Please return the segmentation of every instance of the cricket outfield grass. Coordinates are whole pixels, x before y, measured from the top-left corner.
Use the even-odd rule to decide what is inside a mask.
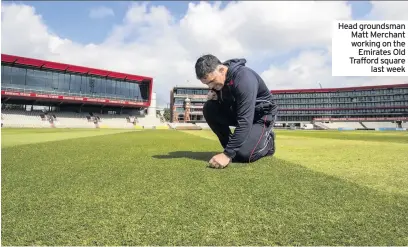
[[[207,168],[208,159],[222,150],[215,136],[209,131],[147,130],[142,131],[99,129],[83,130],[43,129],[2,129],[1,149],[2,227],[2,245],[248,245],[408,245],[408,132],[277,131],[277,155],[249,164],[233,164],[222,170]]]

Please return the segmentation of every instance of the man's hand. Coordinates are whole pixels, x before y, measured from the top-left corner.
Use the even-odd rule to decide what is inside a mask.
[[[207,97],[207,100],[217,100],[218,97],[217,96],[216,92],[212,90],[209,90]]]
[[[231,159],[223,153],[221,153],[212,157],[212,158],[209,162],[209,166],[213,168],[221,168],[221,169],[226,167],[230,163]]]

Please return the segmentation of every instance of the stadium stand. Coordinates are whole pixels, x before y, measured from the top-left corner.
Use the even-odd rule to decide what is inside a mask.
[[[373,121],[363,121],[355,122],[351,121],[345,122],[340,121],[326,122],[317,122],[315,121],[314,123],[316,127],[317,126],[321,127],[321,129],[344,130],[393,130],[402,129],[406,128],[406,122],[402,121],[400,125],[399,125],[394,121],[383,121],[379,122]]]
[[[201,130],[203,129],[199,126],[193,123],[169,123],[169,127],[172,129],[179,130]]]
[[[1,90],[2,102],[2,127],[35,128],[125,128],[148,129],[188,129],[195,130],[210,129],[202,114],[202,109],[207,97],[208,88],[192,87],[175,87],[170,94],[170,124],[165,121],[156,108],[156,94],[152,92],[153,79],[149,77],[58,63],[30,58],[2,54]],[[406,130],[408,126],[408,84],[395,84],[358,87],[307,89],[275,90],[271,91],[278,105],[279,112],[275,128],[288,129],[323,129],[394,130]]]
[[[136,118],[134,116],[118,115],[110,115],[96,114],[95,112],[94,117],[95,115],[98,119],[99,128],[134,128]]]
[[[207,123],[203,123],[199,122],[200,123],[194,123],[202,129],[210,129],[209,125]]]
[[[362,125],[364,129],[369,129],[362,121],[358,122]]]
[[[52,115],[56,116],[53,121],[54,125],[53,127],[51,124],[51,127],[60,128],[95,128],[95,121],[93,121],[90,117],[89,113],[70,113],[66,112],[62,113],[58,112],[51,112],[47,113],[48,116]]]
[[[330,128],[323,123],[319,122],[314,122],[313,125],[314,125],[314,129],[321,130],[326,130]]]
[[[388,128],[397,128],[397,124],[396,123],[388,122],[363,122],[366,127],[370,129]]]
[[[365,128],[358,122],[331,122],[329,123],[324,123],[325,126],[329,129],[356,129]]]
[[[313,125],[312,129],[318,130],[331,129],[358,129],[364,130],[386,128],[390,128],[390,123],[397,121],[403,122],[400,125],[396,124],[393,128],[403,128],[407,125],[408,117],[408,84],[391,84],[387,85],[335,88],[273,90],[271,91],[279,109],[277,121],[274,126],[278,129],[311,129],[310,127],[303,127]],[[202,87],[186,87],[176,86],[170,93],[170,99],[171,123],[194,123],[198,125],[206,121],[202,115],[202,106],[207,95],[208,88]],[[376,128],[372,128],[370,122],[377,122]],[[365,122],[369,122],[367,127]]]
[[[30,127],[53,128],[169,128],[162,120],[162,116],[156,116],[156,94],[152,92],[153,78],[109,71],[28,58],[2,54],[2,79],[1,84],[2,106],[2,119],[3,127]],[[45,109],[37,111],[32,109]]]
[[[167,124],[163,123],[162,123],[161,119],[155,116],[148,116],[144,117],[137,117],[138,125],[143,126],[144,129],[154,129],[157,127],[161,126],[165,126]]]
[[[3,127],[24,128],[49,128],[51,124],[47,121],[43,121],[40,116],[41,112],[37,111],[32,112],[28,112],[20,110],[2,110],[2,119]]]
[[[59,112],[28,111],[20,110],[4,110],[2,112],[2,119],[3,127],[28,128],[121,128],[134,128],[138,126],[142,129],[167,129],[169,128],[167,124],[161,122],[160,118],[150,117],[137,117],[125,114],[121,115],[115,115],[92,113]]]

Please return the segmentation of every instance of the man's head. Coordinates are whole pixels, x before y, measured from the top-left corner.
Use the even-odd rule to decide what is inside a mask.
[[[210,89],[219,90],[223,87],[226,80],[227,70],[228,72],[228,67],[222,64],[218,58],[212,55],[204,55],[198,59],[195,65],[196,76],[203,84],[207,85]]]

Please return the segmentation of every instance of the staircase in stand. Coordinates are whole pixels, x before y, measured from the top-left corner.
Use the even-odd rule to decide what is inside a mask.
[[[329,129],[327,126],[322,123],[318,122],[315,122],[313,123],[316,129],[325,130]]]
[[[363,124],[363,122],[358,122],[366,129],[368,129],[366,125]]]

